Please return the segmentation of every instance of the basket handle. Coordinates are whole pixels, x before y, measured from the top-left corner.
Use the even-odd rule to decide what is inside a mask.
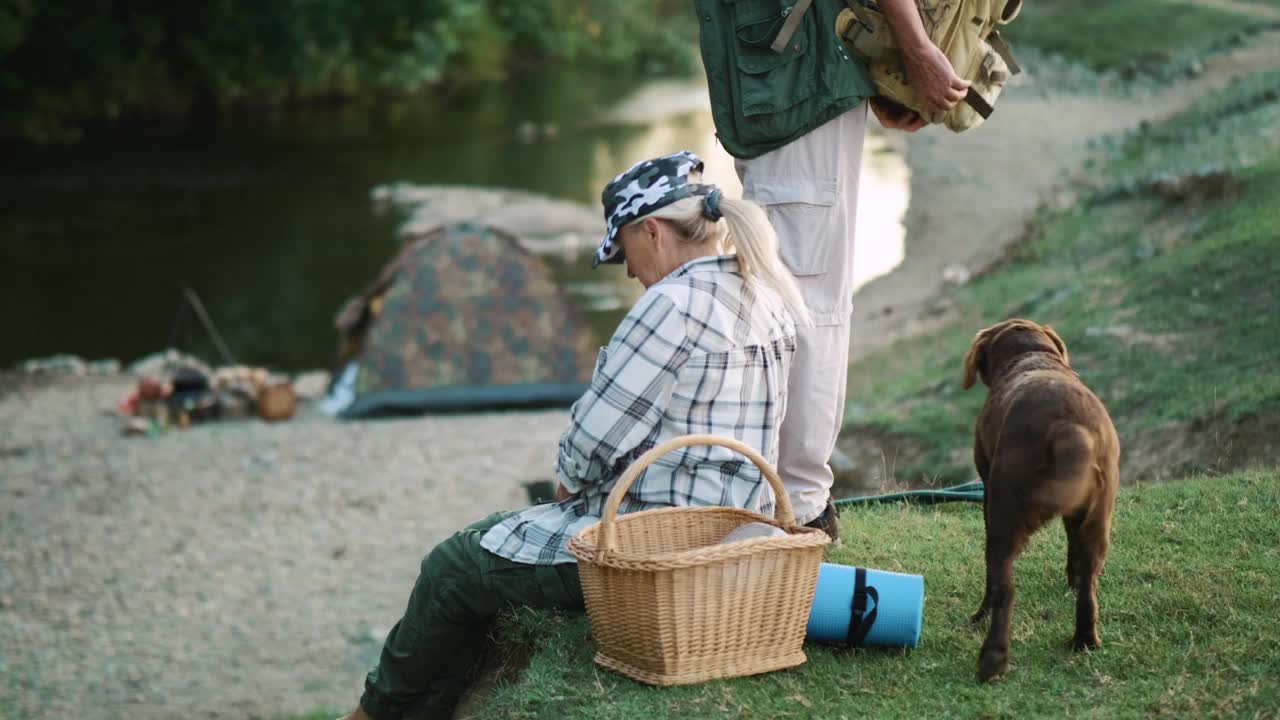
[[[775,519],[787,527],[793,527],[795,523],[793,510],[786,491],[777,473],[755,449],[737,439],[711,434],[692,434],[678,437],[665,441],[646,452],[630,465],[615,484],[606,501],[600,521],[600,540],[597,550],[597,557],[601,557],[614,549],[616,532],[614,525],[617,511],[625,494],[636,478],[660,457],[674,450],[693,445],[716,445],[730,449],[748,458],[761,472],[773,490],[775,497]]]

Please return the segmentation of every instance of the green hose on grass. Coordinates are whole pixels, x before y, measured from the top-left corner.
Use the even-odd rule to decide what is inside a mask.
[[[984,495],[983,481],[975,480],[955,486],[933,490],[917,490],[877,495],[834,499],[835,506],[867,505],[899,502],[909,502],[919,504],[931,504],[960,501],[982,503]]]

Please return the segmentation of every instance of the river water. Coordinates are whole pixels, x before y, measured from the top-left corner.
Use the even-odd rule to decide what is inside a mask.
[[[362,289],[396,250],[398,215],[374,212],[371,189],[392,182],[510,187],[599,206],[599,189],[617,173],[638,160],[689,147],[707,160],[707,177],[737,196],[741,190],[730,158],[716,143],[704,85],[695,81],[630,80],[562,71],[447,97],[358,104],[222,120],[196,128],[123,133],[69,149],[6,150],[0,164],[0,309],[0,368],[25,358],[62,353],[130,361],[174,342],[212,360],[217,356],[203,332],[171,337],[181,285],[194,287],[238,360],[292,371],[330,365],[334,346],[332,318],[343,300]],[[855,263],[862,283],[901,262],[909,176],[903,157],[872,132],[865,150]],[[639,288],[615,268],[585,273],[589,251],[552,258],[557,273],[601,335]]]

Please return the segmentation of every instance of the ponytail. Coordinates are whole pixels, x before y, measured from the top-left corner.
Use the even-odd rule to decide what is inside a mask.
[[[811,325],[810,315],[799,288],[791,272],[783,263],[779,255],[777,236],[763,208],[751,201],[729,198],[721,198],[719,206],[727,226],[727,243],[736,249],[740,271],[749,282],[759,282],[778,293],[798,324]]]
[[[695,196],[685,198],[660,208],[646,216],[666,221],[672,224],[684,243],[696,245],[714,241],[722,246],[736,250],[739,269],[749,286],[768,287],[778,294],[798,325],[812,326],[811,317],[797,283],[779,256],[777,236],[763,208],[753,202],[720,196],[718,206],[725,224],[708,219],[703,212],[703,197]]]

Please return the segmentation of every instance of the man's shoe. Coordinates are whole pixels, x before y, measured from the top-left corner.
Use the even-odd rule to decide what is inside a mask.
[[[823,512],[815,519],[805,524],[805,527],[815,528],[824,531],[831,539],[833,543],[839,543],[838,512],[836,507],[833,502],[829,499]]]

